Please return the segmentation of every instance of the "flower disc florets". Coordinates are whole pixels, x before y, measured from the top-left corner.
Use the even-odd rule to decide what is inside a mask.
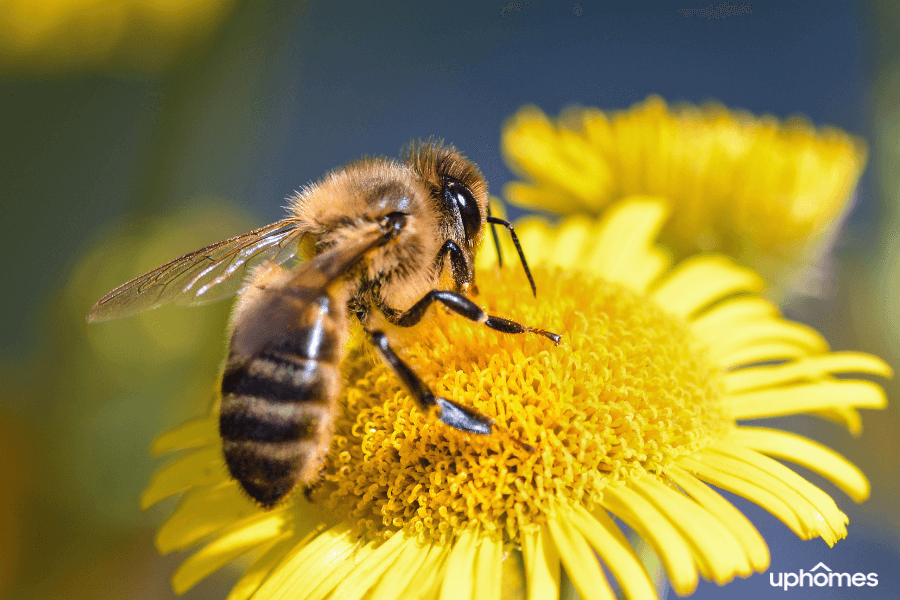
[[[563,342],[556,346],[541,336],[503,334],[438,309],[432,319],[409,332],[396,331],[399,351],[436,394],[459,401],[496,420],[493,436],[466,435],[441,424],[434,415],[420,410],[388,367],[374,361],[365,344],[354,344],[345,363],[346,388],[322,487],[314,496],[328,497],[330,507],[356,525],[356,535],[372,538],[389,536],[402,527],[413,528],[423,539],[449,541],[471,522],[515,540],[520,530],[535,531],[558,506],[581,502],[590,508],[599,503],[607,484],[654,471],[670,458],[700,450],[731,423],[720,400],[720,370],[706,361],[703,347],[694,341],[685,323],[661,310],[650,300],[620,286],[577,273],[535,268],[539,297],[532,298],[520,276],[508,268],[478,273],[482,294],[476,298],[489,312],[563,334]],[[491,294],[492,290],[521,289],[521,293]]]

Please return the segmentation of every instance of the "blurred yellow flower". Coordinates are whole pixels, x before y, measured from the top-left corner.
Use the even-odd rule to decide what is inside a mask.
[[[185,496],[157,535],[161,553],[204,544],[173,576],[174,589],[181,593],[239,556],[252,552],[255,557],[228,600],[291,598],[496,598],[517,583],[506,566],[522,564],[529,599],[559,598],[562,568],[584,600],[614,597],[595,552],[629,598],[656,597],[649,575],[612,517],[622,519],[657,552],[677,594],[691,593],[701,575],[720,584],[768,567],[768,548],[752,524],[710,484],[762,505],[803,538],[821,537],[830,545],[845,536],[847,519],[829,496],[772,457],[799,464],[826,477],[858,502],[868,496],[868,482],[855,466],[829,449],[786,431],[738,425],[738,421],[801,413],[819,414],[859,430],[858,408],[883,408],[886,396],[875,383],[832,375],[858,373],[890,376],[890,370],[879,358],[855,352],[831,353],[817,332],[783,319],[771,304],[755,295],[763,285],[758,275],[719,256],[697,256],[671,268],[669,256],[653,243],[669,207],[655,199],[633,198],[610,209],[601,222],[574,216],[555,228],[535,218],[518,224],[539,290],[535,300],[520,269],[494,267],[491,251],[479,255],[479,302],[491,312],[564,334],[564,342],[555,347],[543,338],[505,335],[440,311],[404,337],[401,354],[436,393],[461,401],[496,420],[499,433],[489,437],[470,436],[440,425],[433,414],[419,412],[400,383],[356,335],[342,369],[346,383],[327,466],[309,504],[302,494],[268,512],[257,509],[228,477],[220,449],[215,412],[160,436],[153,451],[191,450],[157,472],[141,500],[145,507],[182,492]]]
[[[584,213],[598,215],[616,200],[634,194],[658,195],[670,201],[673,213],[660,238],[680,259],[700,251],[719,251],[760,272],[771,286],[807,291],[808,270],[823,250],[828,250],[840,224],[849,209],[856,184],[867,160],[864,142],[832,127],[817,130],[807,121],[796,117],[783,122],[769,116],[760,118],[716,104],[669,107],[655,95],[629,109],[607,113],[596,109],[569,109],[554,123],[535,107],[524,107],[506,123],[502,144],[509,165],[525,182],[508,183],[504,193],[513,204],[565,214]]]
[[[104,67],[125,67],[151,72],[166,68],[183,49],[215,30],[233,8],[234,0],[4,0],[0,13],[0,70],[47,71],[53,72]]]

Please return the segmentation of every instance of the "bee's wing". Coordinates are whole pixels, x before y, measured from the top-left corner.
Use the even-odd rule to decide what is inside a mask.
[[[98,301],[86,317],[89,322],[98,322],[129,316],[170,303],[193,306],[217,301],[235,294],[241,286],[245,275],[251,267],[269,260],[279,265],[297,255],[299,243],[306,231],[302,223],[294,219],[286,219],[206,247],[171,261],[114,289]]]
[[[361,228],[342,240],[327,248],[305,263],[297,271],[291,282],[301,283],[303,288],[323,291],[332,283],[343,275],[368,253],[376,248],[381,246],[392,237],[393,232],[373,222],[368,228]]]
[[[393,232],[373,223],[370,227],[361,229],[322,251],[290,272],[290,276],[275,283],[268,281],[263,285],[265,299],[252,308],[252,312],[237,320],[231,341],[232,361],[236,355],[243,360],[256,355],[264,348],[283,339],[291,324],[296,321],[298,305],[307,306],[320,301],[329,293],[329,287],[338,282],[371,251],[381,246],[392,237]]]

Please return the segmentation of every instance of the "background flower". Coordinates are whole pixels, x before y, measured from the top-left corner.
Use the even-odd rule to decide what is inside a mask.
[[[723,252],[758,270],[776,285],[811,292],[808,273],[820,269],[852,204],[853,195],[867,156],[864,142],[832,127],[816,130],[807,120],[795,117],[783,123],[771,116],[761,118],[711,102],[701,107],[683,104],[670,108],[659,96],[653,96],[629,109],[607,113],[597,109],[569,109],[554,123],[535,107],[523,108],[506,123],[503,136],[504,152],[511,167],[528,183],[510,182],[503,190],[510,201],[522,207],[565,214],[584,213],[597,215],[617,199],[640,194],[667,198],[673,205],[673,214],[661,237],[679,258],[702,250]]]
[[[234,0],[184,0],[177,2],[150,0],[7,0],[0,12],[0,71],[24,73],[44,72],[55,73],[96,69],[114,71],[156,72],[164,70],[177,60],[178,56],[212,34],[231,12]]]

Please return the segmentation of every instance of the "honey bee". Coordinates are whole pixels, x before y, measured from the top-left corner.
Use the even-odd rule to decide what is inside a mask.
[[[507,334],[534,333],[559,343],[559,335],[488,314],[468,296],[475,293],[474,257],[488,224],[505,226],[511,234],[534,294],[534,283],[512,224],[489,214],[487,184],[476,165],[450,146],[432,140],[411,146],[402,161],[368,158],[336,170],[292,196],[286,219],[185,255],[115,288],[96,303],[88,315],[89,323],[120,318],[168,304],[200,305],[239,293],[232,320],[229,351],[222,378],[219,427],[227,469],[247,493],[264,508],[271,508],[290,495],[300,483],[309,486],[316,481],[330,446],[341,381],[339,369],[352,315],[359,320],[381,359],[396,373],[421,410],[434,410],[441,422],[460,431],[488,436],[497,428],[490,418],[451,399],[437,396],[396,353],[382,329],[385,322],[404,327],[417,325],[434,302],[466,318]],[[306,247],[308,260],[298,260]]]

